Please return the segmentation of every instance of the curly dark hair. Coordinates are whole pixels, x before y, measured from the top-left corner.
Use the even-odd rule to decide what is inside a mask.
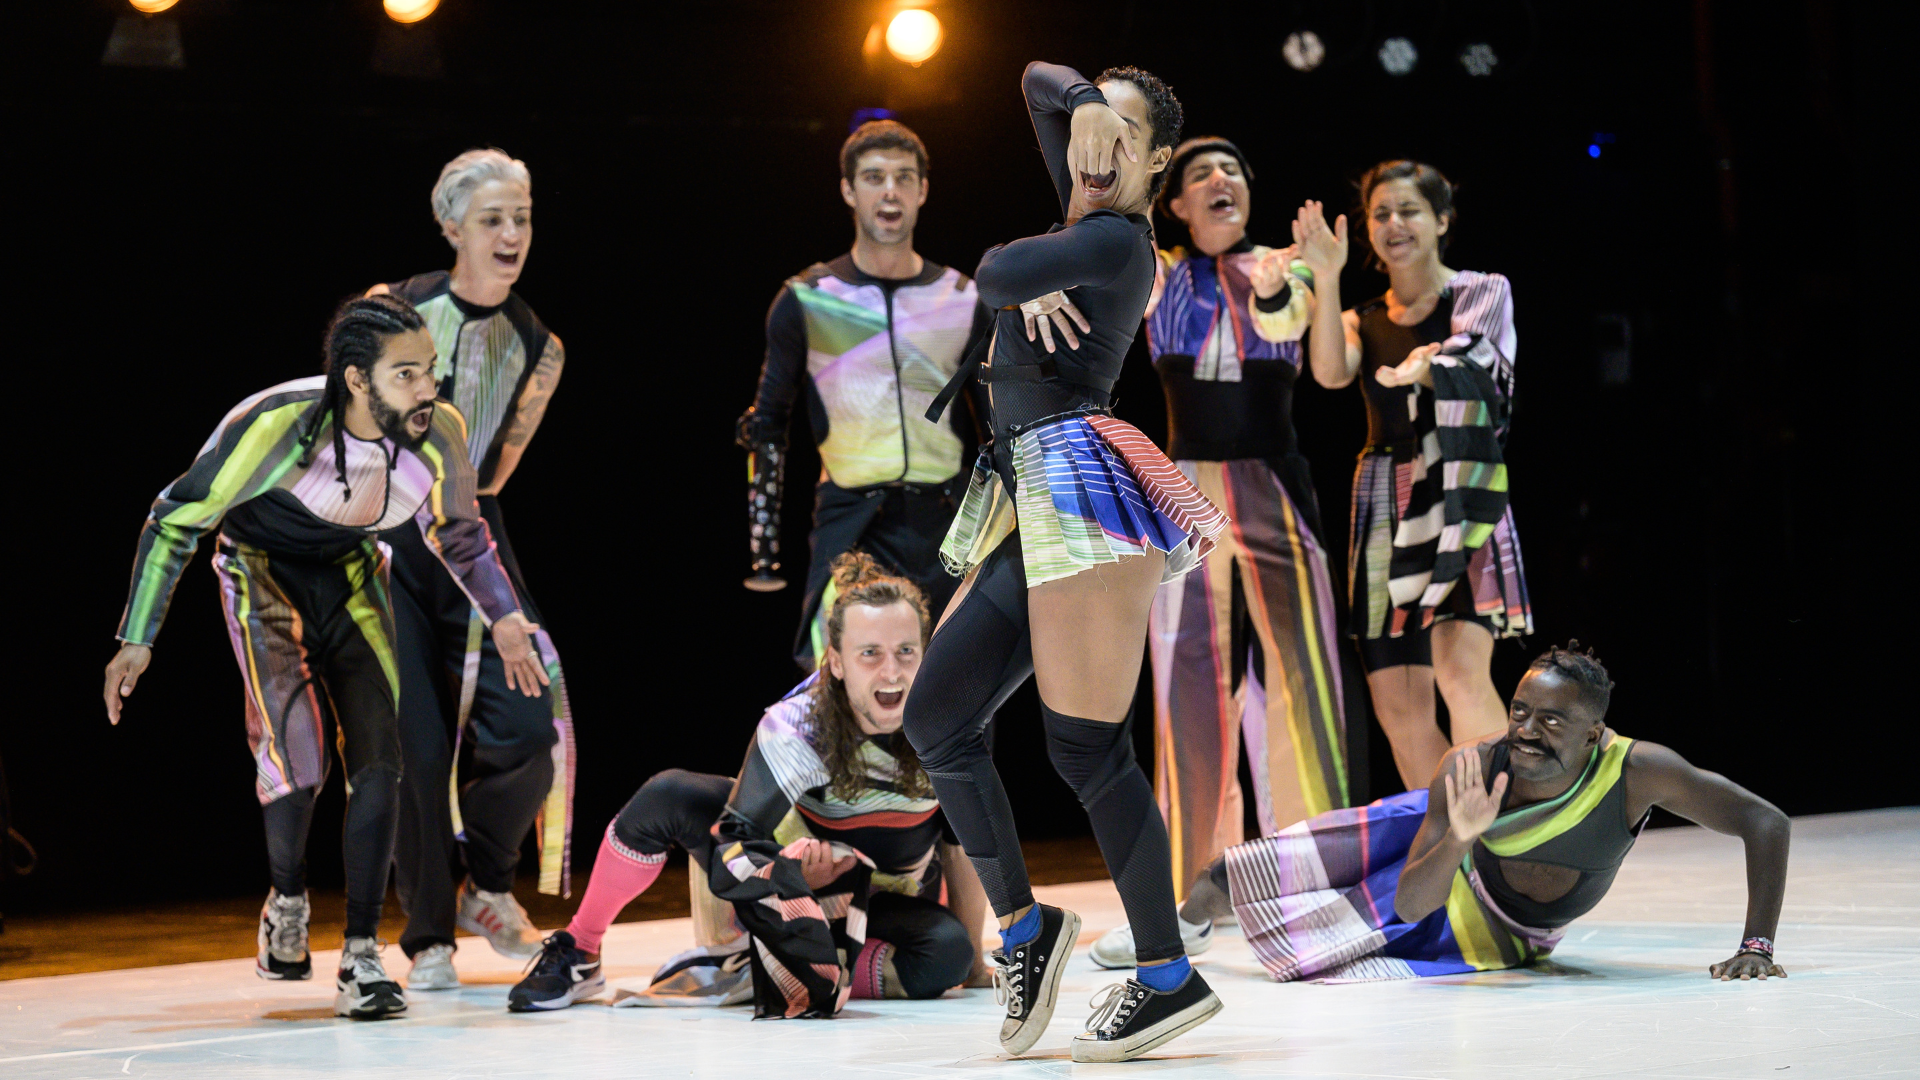
[[[1148,149],[1149,153],[1163,147],[1171,148],[1178,144],[1184,123],[1183,107],[1169,86],[1157,76],[1133,66],[1121,66],[1103,70],[1093,81],[1096,86],[1106,82],[1126,82],[1134,86],[1148,102],[1148,119],[1153,133]],[[1157,198],[1166,182],[1169,170],[1163,169],[1154,175],[1148,196],[1150,200]]]
[[[1597,710],[1598,715],[1605,716],[1610,699],[1610,692],[1614,685],[1604,665],[1591,648],[1582,650],[1578,639],[1572,639],[1566,648],[1553,647],[1533,660],[1529,667],[1530,671],[1551,671],[1580,685],[1583,697]]]
[[[819,662],[819,688],[814,692],[810,716],[822,745],[821,756],[830,778],[829,792],[842,802],[852,802],[870,782],[861,758],[862,746],[869,740],[853,712],[843,679],[833,677],[824,654]],[[829,648],[839,649],[844,629],[846,608],[856,604],[882,607],[905,602],[916,612],[924,645],[931,617],[923,595],[912,582],[884,571],[867,553],[855,551],[839,556],[832,565],[832,583],[838,591],[826,619],[825,636]],[[910,743],[898,732],[880,743],[896,759],[899,792],[913,798],[931,797],[932,785]]]

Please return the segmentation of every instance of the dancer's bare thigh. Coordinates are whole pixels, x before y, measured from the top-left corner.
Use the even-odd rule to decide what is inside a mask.
[[[1054,710],[1072,716],[1107,722],[1122,722],[1131,707],[1139,675],[1151,604],[1165,568],[1165,554],[1151,549],[1145,555],[1124,557],[1115,563],[1101,564],[1070,577],[1029,587],[1028,599],[1035,677],[1043,701]]]

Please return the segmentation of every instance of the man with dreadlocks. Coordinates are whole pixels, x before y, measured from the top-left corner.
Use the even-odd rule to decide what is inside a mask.
[[[682,953],[661,969],[647,994],[620,1000],[643,1004],[728,1004],[752,996],[761,1017],[829,1017],[850,998],[932,998],[961,983],[984,984],[988,977],[979,941],[988,909],[983,890],[947,826],[928,778],[900,730],[906,696],[919,667],[930,616],[919,589],[857,552],[841,556],[833,566],[836,597],[825,618],[825,651],[820,669],[764,712],[737,779],[670,769],[647,780],[608,828],[581,905],[568,928],[550,936],[530,975],[509,992],[512,1011],[555,1010],[602,992],[601,943],[616,914],[655,881],[671,847],[685,848],[717,897],[733,906],[732,940]]]
[[[1446,755],[1430,786],[1357,808],[1331,811],[1269,837],[1233,847],[1204,874],[1181,911],[1193,921],[1235,914],[1258,959],[1276,980],[1357,981],[1458,974],[1523,966],[1548,955],[1570,923],[1600,902],[1655,805],[1716,831],[1740,837],[1745,846],[1748,898],[1743,939],[1734,955],[1707,968],[1716,980],[1785,976],[1773,961],[1775,932],[1784,894],[1791,824],[1778,808],[1719,775],[1699,769],[1666,747],[1617,734],[1605,721],[1612,684],[1601,662],[1575,642],[1537,657],[1513,694],[1506,733],[1457,746]]]
[[[104,700],[111,723],[151,661],[151,648],[178,580],[203,537],[218,530],[214,562],[233,648],[244,679],[248,738],[257,764],[257,793],[264,809],[272,887],[262,912],[256,973],[267,979],[309,979],[305,850],[316,797],[330,769],[325,718],[331,715],[349,787],[343,841],[348,915],[334,1008],[340,1015],[374,1019],[406,1010],[405,994],[384,972],[377,933],[392,852],[401,768],[387,546],[376,537],[409,521],[488,621],[510,688],[533,695],[548,678],[531,641],[537,627],[526,619],[475,500],[475,474],[465,455],[467,429],[457,410],[434,401],[434,343],[419,314],[403,300],[384,296],[349,300],[339,309],[326,333],[326,375],[284,383],[247,398],[228,412],[187,472],[160,492],[140,536],[128,602],[117,635],[123,645],[106,669]]]
[[[456,928],[481,936],[501,955],[525,959],[537,954],[541,936],[511,891],[529,829],[538,833],[541,892],[560,893],[568,890],[573,743],[569,703],[558,653],[545,630],[534,638],[552,685],[533,697],[512,691],[501,658],[481,630],[483,614],[412,530],[403,528],[384,538],[392,545],[403,770],[394,881],[408,923],[398,942],[411,961],[409,990],[441,990],[459,986],[453,958]],[[513,288],[525,268],[532,237],[530,175],[524,163],[494,148],[464,152],[444,166],[430,198],[436,225],[457,254],[453,268],[370,289],[404,298],[418,307],[438,351],[432,381],[468,422],[465,452],[477,476],[479,505],[523,609],[535,623],[543,622],[523,578],[501,515],[499,496],[539,426],[562,373],[565,349]],[[450,774],[461,774],[450,799]]]

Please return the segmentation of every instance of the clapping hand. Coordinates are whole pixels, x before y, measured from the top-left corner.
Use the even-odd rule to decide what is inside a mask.
[[[1053,335],[1056,326],[1064,337],[1068,348],[1077,350],[1080,342],[1073,328],[1076,323],[1082,332],[1090,331],[1090,324],[1062,291],[1056,291],[1019,305],[1025,325],[1027,340],[1033,341],[1038,333],[1048,354],[1056,352]]]
[[[1271,250],[1257,262],[1250,275],[1250,280],[1256,295],[1262,299],[1269,299],[1278,294],[1287,284],[1287,270],[1292,261],[1299,258],[1299,244],[1284,248]]]
[[[1485,785],[1481,756],[1477,747],[1469,746],[1460,751],[1443,777],[1446,791],[1450,836],[1463,843],[1471,843],[1479,837],[1493,824],[1499,813],[1508,784],[1508,774],[1504,772],[1494,779],[1491,791]]]
[[[1338,274],[1347,261],[1349,247],[1346,215],[1338,216],[1330,229],[1324,215],[1324,204],[1309,199],[1300,209],[1291,227],[1298,256],[1314,274],[1317,281],[1323,281]]]
[[[1439,352],[1443,343],[1431,343],[1417,347],[1411,351],[1407,359],[1397,366],[1377,368],[1376,379],[1382,386],[1392,387],[1419,385],[1432,387],[1431,358]]]

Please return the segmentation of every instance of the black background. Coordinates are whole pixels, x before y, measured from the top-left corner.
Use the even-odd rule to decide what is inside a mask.
[[[1309,196],[1348,207],[1359,171],[1390,155],[1432,161],[1462,186],[1452,264],[1511,276],[1521,343],[1510,472],[1539,633],[1496,654],[1503,693],[1535,650],[1573,636],[1598,647],[1618,681],[1612,721],[1628,734],[1663,741],[1798,814],[1914,802],[1917,787],[1893,750],[1911,724],[1899,517],[1912,495],[1891,457],[1909,396],[1906,304],[1878,290],[1872,257],[1897,234],[1905,179],[1884,164],[1892,49],[1874,15],[1832,3],[1248,4],[940,2],[948,45],[921,69],[864,61],[859,46],[879,7],[838,2],[618,5],[449,0],[422,25],[398,29],[368,0],[183,0],[175,10],[188,66],[182,71],[111,69],[99,61],[121,3],[40,4],[11,42],[6,95],[12,450],[9,698],[0,733],[19,829],[40,847],[42,868],[12,900],[15,911],[101,901],[257,892],[265,869],[238,688],[205,559],[194,561],[123,724],[107,726],[98,696],[141,514],[234,401],[271,383],[316,372],[327,314],[348,293],[452,263],[427,208],[440,164],[470,146],[501,145],[532,168],[538,229],[520,291],[567,343],[570,363],[545,425],[503,499],[517,549],[564,656],[579,728],[579,859],[637,783],[665,766],[731,773],[758,712],[795,679],[786,657],[800,591],[747,594],[741,456],[729,440],[758,373],[762,315],[782,277],[847,248],[851,229],[836,192],[836,151],[856,107],[893,106],[932,148],[932,193],[917,238],[922,253],[968,270],[988,244],[1043,230],[1057,216],[1016,88],[1025,61],[1140,65],[1165,76],[1186,102],[1189,132],[1232,136],[1255,163],[1255,240],[1283,243],[1292,208]],[[1357,392],[1305,388],[1295,408],[1344,580],[1346,498],[1364,426]],[[1029,836],[1081,834],[1086,821],[1040,755],[1030,696],[1009,708],[999,752]],[[1143,355],[1121,383],[1119,413],[1158,438],[1165,430],[1158,388]],[[1333,55],[1310,76],[1284,66],[1279,42],[1298,25],[1317,27]],[[1396,33],[1423,51],[1414,74],[1388,78],[1371,53]],[[320,884],[338,881],[337,810],[323,814],[313,852]],[[1470,80],[1450,57],[1481,36],[1502,56],[1494,78]],[[1631,331],[1631,378],[1604,382],[1601,357],[1623,319]],[[1342,285],[1349,303],[1385,289],[1355,254]],[[1372,795],[1398,787],[1376,730]],[[796,493],[818,468],[797,420]],[[807,498],[788,503],[787,534],[804,536]]]

